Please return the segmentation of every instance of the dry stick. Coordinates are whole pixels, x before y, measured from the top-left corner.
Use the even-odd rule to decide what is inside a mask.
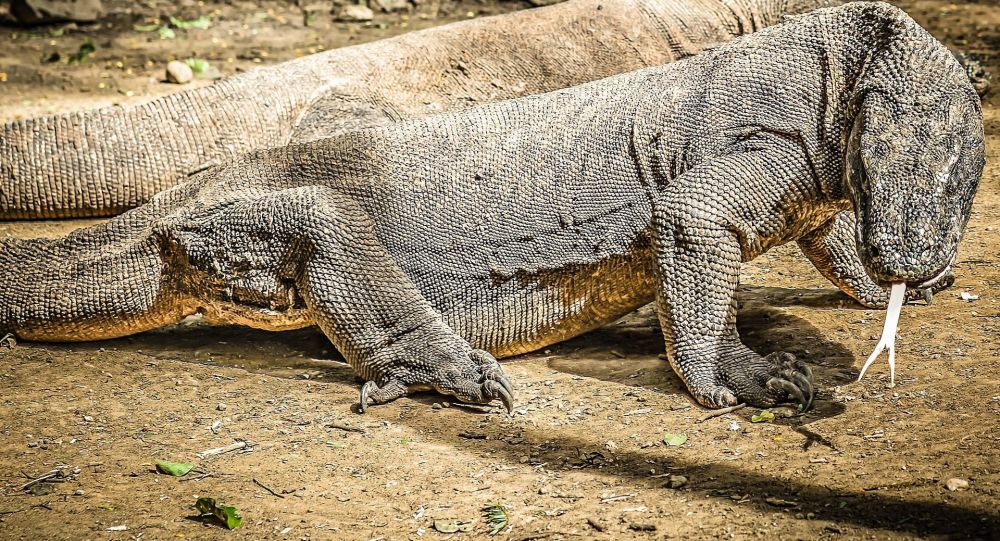
[[[702,417],[696,422],[698,423],[736,411],[745,407],[748,404],[742,403],[737,405],[724,408],[712,411]]]
[[[348,432],[363,433],[365,432],[362,428],[352,427],[335,422],[331,422],[324,425],[328,428],[332,428]]]
[[[62,472],[57,469],[56,470],[52,470],[38,477],[33,479],[22,485],[18,488],[22,491],[35,484],[57,477]]]
[[[252,478],[252,481],[260,487],[264,489],[273,495],[284,500],[284,496],[278,493],[269,487],[260,482],[256,478]]]
[[[197,458],[203,459],[207,457],[226,453],[243,449],[249,448],[253,445],[250,442],[242,440],[226,446],[206,450],[196,454]]]

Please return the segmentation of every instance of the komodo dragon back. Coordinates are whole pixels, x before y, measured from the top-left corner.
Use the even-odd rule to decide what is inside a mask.
[[[12,122],[0,127],[0,219],[109,216],[147,201],[154,194],[211,165],[221,163],[247,151],[326,137],[352,129],[388,123],[403,118],[552,90],[643,67],[669,62],[779,21],[782,15],[838,3],[834,0],[573,0],[558,5],[452,24],[358,46],[324,52],[225,79],[209,87],[176,93],[147,103]]]

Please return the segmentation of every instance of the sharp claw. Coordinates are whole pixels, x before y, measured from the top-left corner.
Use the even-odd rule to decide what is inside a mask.
[[[514,392],[514,389],[510,381],[506,376],[501,375],[497,380],[504,389],[512,396]]]
[[[804,405],[802,411],[806,411],[810,409],[814,400],[813,384],[802,374],[798,372],[792,372],[792,381],[797,384],[800,388],[805,389],[808,393],[808,400]]]
[[[367,381],[361,388],[360,395],[359,412],[363,414],[366,413],[368,403],[369,399],[369,395],[372,390],[376,385],[374,381]]]
[[[799,361],[796,365],[796,369],[803,375],[804,375],[808,382],[811,384],[814,379],[812,370],[805,362]]]
[[[795,384],[788,380],[781,378],[773,378],[768,381],[768,386],[776,387],[780,388],[797,400],[801,404],[805,405],[808,401],[802,392]]]
[[[931,288],[927,288],[922,291],[922,297],[926,305],[931,305],[933,297],[933,292]]]
[[[512,394],[507,388],[502,385],[497,384],[495,388],[496,393],[506,409],[508,414],[512,414],[514,407],[514,399]]]

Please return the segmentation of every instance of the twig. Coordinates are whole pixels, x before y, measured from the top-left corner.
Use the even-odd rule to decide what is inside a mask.
[[[38,483],[55,478],[61,474],[61,470],[55,469],[57,470],[52,470],[36,478],[35,478],[20,486],[18,490],[22,491]]]
[[[701,417],[696,423],[700,423],[710,419],[724,415],[741,409],[746,407],[747,403],[742,403],[737,405],[724,408],[712,411]]]
[[[252,448],[252,443],[244,440],[240,440],[232,444],[222,447],[210,449],[195,454],[198,458],[203,459],[209,456],[213,456],[239,450]]]
[[[360,433],[364,434],[365,433],[364,429],[349,426],[335,422],[330,422],[325,425],[326,428],[331,428],[340,430],[348,432]]]
[[[604,504],[619,501],[623,501],[631,498],[636,496],[636,493],[627,494],[607,497],[601,499],[600,503]]]
[[[213,472],[207,472],[195,477],[184,477],[179,480],[180,482],[195,481],[203,479],[209,477],[213,477],[217,475]]]
[[[6,346],[10,349],[15,348],[17,343],[13,333],[6,333],[0,340],[0,346]]]
[[[278,493],[269,487],[265,485],[259,481],[255,478],[251,479],[255,484],[264,489],[274,496],[284,500],[284,496]]]

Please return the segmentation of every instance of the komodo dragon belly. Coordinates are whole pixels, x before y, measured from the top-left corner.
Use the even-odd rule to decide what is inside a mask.
[[[506,279],[492,277],[487,281],[466,284],[462,289],[465,301],[451,306],[437,293],[442,290],[441,284],[421,284],[421,290],[442,314],[444,320],[474,347],[486,350],[501,358],[528,352],[574,337],[609,323],[652,300],[656,291],[652,250],[644,245],[629,253],[562,269],[520,274]],[[280,331],[306,327],[315,323],[294,286],[287,280],[263,270],[259,272],[248,271],[235,278],[203,285],[200,303],[188,303],[187,313],[202,313],[207,323],[243,325],[264,330]]]
[[[651,248],[644,246],[623,255],[612,256],[597,262],[573,265],[561,270],[549,270],[531,274],[519,274],[476,296],[486,298],[486,302],[457,306],[442,312],[447,323],[475,347],[489,351],[499,358],[529,352],[577,336],[611,322],[652,300],[655,294],[654,260]]]

